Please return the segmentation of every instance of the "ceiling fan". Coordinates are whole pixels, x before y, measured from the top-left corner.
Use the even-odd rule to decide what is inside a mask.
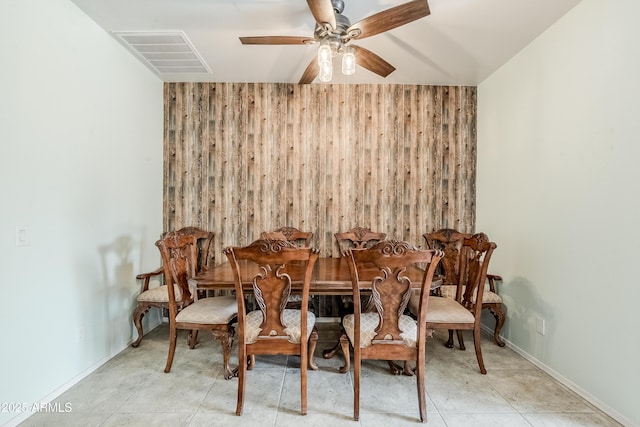
[[[319,44],[318,57],[311,60],[298,83],[305,84],[311,83],[317,76],[322,81],[331,81],[332,58],[339,53],[343,53],[343,73],[352,74],[355,70],[355,63],[383,77],[388,76],[396,68],[376,54],[362,47],[351,44],[353,40],[361,39],[385,32],[429,15],[430,11],[427,0],[418,0],[410,1],[372,15],[352,24],[348,18],[342,14],[344,7],[344,0],[307,0],[309,8],[316,21],[313,37],[283,36],[268,36],[240,37],[241,43],[245,45],[282,45]]]

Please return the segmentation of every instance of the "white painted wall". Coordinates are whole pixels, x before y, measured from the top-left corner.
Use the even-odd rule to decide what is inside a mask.
[[[500,290],[509,311],[504,334],[511,343],[628,425],[640,425],[638,386],[640,382],[640,323],[637,315],[640,292],[637,269],[640,237],[640,103],[640,3],[636,0],[584,0],[559,21],[478,87],[478,118],[477,230],[486,231],[498,244],[490,269],[505,278]],[[535,333],[536,317],[546,320],[546,336]]]
[[[136,292],[135,273],[157,267],[159,260],[153,244],[162,228],[162,83],[68,0],[3,0],[0,18],[0,94],[0,250],[3,308],[0,312],[0,402],[35,404],[61,391],[126,346],[134,335],[130,318]],[[640,408],[637,404],[640,344],[635,313],[640,294],[634,264],[638,253],[640,205],[637,160],[639,156],[640,42],[640,3],[636,0],[585,0],[510,62],[479,86],[477,229],[485,231],[499,244],[490,269],[506,279],[500,289],[509,311],[504,333],[512,345],[567,381],[628,425],[640,425]],[[30,246],[15,247],[14,226],[26,225],[29,230]],[[547,320],[547,335],[535,334],[535,317]],[[0,424],[11,423],[22,416],[16,413],[0,413]]]
[[[0,96],[0,248],[2,303],[0,314],[0,402],[34,404],[60,392],[125,347],[134,335],[130,315],[138,288],[134,274],[159,266],[159,257],[154,242],[162,231],[162,135],[163,121],[162,82],[68,0],[3,0],[0,15]],[[30,242],[26,247],[15,247],[14,226],[27,225]],[[0,425],[24,418],[20,413],[0,413]]]

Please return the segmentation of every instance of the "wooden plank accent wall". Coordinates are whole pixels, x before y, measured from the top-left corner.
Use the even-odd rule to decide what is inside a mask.
[[[315,233],[314,245],[320,249],[322,256],[339,256],[332,233],[360,226],[423,246],[423,233],[445,227],[471,232],[475,229],[476,87],[399,85],[354,85],[246,83],[164,83],[164,225],[165,231],[190,225],[216,232],[213,253],[216,263],[226,261],[221,249],[229,245],[245,245],[258,237],[261,231],[290,226]]]

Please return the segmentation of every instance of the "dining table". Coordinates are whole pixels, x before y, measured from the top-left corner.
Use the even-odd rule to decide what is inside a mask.
[[[309,288],[309,295],[324,295],[353,296],[351,276],[348,264],[344,258],[324,257],[318,257],[313,270]],[[235,289],[235,280],[231,265],[228,261],[207,268],[189,279],[189,284],[192,289],[199,291],[229,291]],[[305,268],[305,262],[290,262],[283,271],[291,277],[292,295],[301,289],[303,283]],[[259,273],[259,267],[254,263],[245,260],[238,262],[242,277],[246,280],[243,284],[243,288],[248,291],[252,290],[252,278]],[[359,270],[359,288],[365,295],[371,288],[371,281],[380,273],[379,269],[372,265],[370,269]],[[413,288],[419,291],[426,271],[418,266],[412,265],[406,269],[405,274],[410,280]],[[323,351],[323,357],[327,359],[333,357],[340,347],[340,342],[333,347]],[[442,283],[442,279],[435,276],[430,285],[430,291],[437,289]],[[343,373],[349,369],[349,361],[345,359],[345,365],[338,370]],[[311,358],[309,360],[310,368],[317,369]]]
[[[309,295],[353,295],[351,278],[349,268],[346,260],[342,258],[326,257],[319,257],[313,269],[309,290]],[[189,279],[190,284],[198,290],[235,290],[235,281],[230,262],[224,262],[208,268]],[[299,262],[290,262],[283,271],[291,277],[292,294],[301,288],[304,276],[305,263]],[[259,273],[259,267],[253,263],[245,261],[240,261],[241,277],[249,278],[243,285],[245,289],[252,290],[252,285],[250,279]],[[379,274],[379,270],[372,265],[371,268],[359,271],[361,289],[366,292],[370,288],[372,279]],[[405,273],[416,290],[420,288],[424,275],[424,270],[416,266],[409,266]],[[437,288],[442,281],[434,279],[431,284],[431,289]]]

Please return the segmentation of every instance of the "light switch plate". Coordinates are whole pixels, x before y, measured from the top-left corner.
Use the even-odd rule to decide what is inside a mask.
[[[540,317],[537,317],[536,320],[536,332],[541,335],[545,335],[546,333],[546,323],[544,319]]]
[[[15,228],[15,245],[18,246],[28,246],[29,244],[29,234],[27,226],[21,225],[17,225]]]

